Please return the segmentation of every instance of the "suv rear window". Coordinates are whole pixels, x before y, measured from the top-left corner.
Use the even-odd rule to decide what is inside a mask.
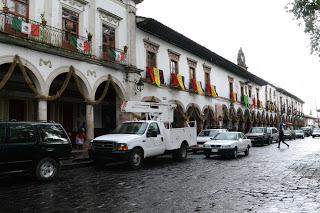
[[[68,138],[61,126],[57,125],[38,125],[38,127],[41,139],[42,142],[49,143],[61,142],[68,143]]]

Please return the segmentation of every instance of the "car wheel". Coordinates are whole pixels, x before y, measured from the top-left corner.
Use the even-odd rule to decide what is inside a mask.
[[[237,152],[237,148],[234,148],[232,153],[231,156],[232,159],[236,159],[238,154]]]
[[[54,159],[50,158],[44,158],[39,161],[38,162],[35,169],[35,174],[37,179],[41,181],[47,181],[52,180],[56,177],[58,170],[59,165],[58,164]]]
[[[184,143],[182,143],[180,148],[174,151],[172,156],[175,161],[181,161],[187,158],[187,145]]]
[[[138,148],[134,148],[136,149],[133,149],[129,157],[129,164],[132,169],[137,169],[141,168],[143,159],[143,154],[141,150]]]
[[[249,148],[250,150],[249,145],[245,151],[245,155],[248,156],[249,154]]]

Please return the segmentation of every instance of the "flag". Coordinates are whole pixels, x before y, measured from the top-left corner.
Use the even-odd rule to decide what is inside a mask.
[[[21,23],[21,32],[25,34],[29,34],[27,35],[31,34],[31,24],[29,23],[27,23],[23,21]]]
[[[77,38],[78,37],[72,36],[70,40],[70,44],[75,48],[79,50],[79,51],[84,53],[89,52],[90,48],[90,43],[87,41],[82,40]]]
[[[12,19],[12,23],[11,26],[13,30],[20,32],[21,30],[22,20],[19,19],[15,17]]]
[[[185,90],[184,83],[183,85],[183,80],[181,75],[177,74],[177,78],[179,85],[182,90]]]
[[[153,67],[148,67],[147,70],[148,73],[150,78],[151,83],[155,82],[155,78],[153,70]]]
[[[191,85],[194,92],[198,92],[197,85],[197,83],[195,79],[191,79]]]
[[[160,86],[160,82],[161,84],[160,79],[160,70],[157,68],[153,68],[154,76],[154,82],[152,83],[154,83],[158,86]]]
[[[31,35],[34,36],[39,36],[40,34],[40,25],[32,24],[31,27]]]
[[[245,107],[249,107],[249,97],[245,95],[243,97],[243,104]]]
[[[201,83],[202,82],[198,81],[196,82],[197,86],[197,90],[198,94],[203,95],[204,94]]]
[[[178,79],[176,74],[175,73],[171,73],[171,86],[176,87],[180,86],[179,85]]]
[[[210,85],[211,89],[211,94],[213,97],[217,97],[218,95],[216,91],[214,86],[212,85]]]

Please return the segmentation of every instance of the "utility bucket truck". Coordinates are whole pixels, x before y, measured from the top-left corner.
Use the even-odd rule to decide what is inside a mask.
[[[196,124],[191,127],[188,123],[184,128],[171,128],[174,114],[175,104],[167,103],[137,102],[139,101],[125,101],[121,107],[121,112],[144,113],[146,118],[145,120],[133,121],[126,121],[116,128],[112,133],[98,137],[92,140],[90,144],[89,155],[96,165],[102,165],[111,160],[124,160],[128,162],[132,169],[136,169],[140,168],[144,159],[165,154],[171,154],[175,161],[181,161],[187,158],[187,148],[196,145],[196,139],[197,135]]]

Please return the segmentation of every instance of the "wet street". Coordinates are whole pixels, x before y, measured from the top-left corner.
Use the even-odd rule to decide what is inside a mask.
[[[290,149],[283,145],[281,149],[277,149],[277,144],[261,147],[252,148],[248,157],[242,156],[235,160],[222,159],[218,156],[207,159],[200,153],[195,155],[190,153],[187,161],[180,163],[174,163],[170,157],[162,157],[149,162],[139,171],[128,171],[127,167],[123,165],[108,166],[102,169],[90,167],[62,171],[58,179],[50,183],[40,183],[26,175],[17,175],[0,179],[0,212],[198,212],[316,212],[320,212],[320,139],[314,139],[310,137],[302,140],[289,141]]]

